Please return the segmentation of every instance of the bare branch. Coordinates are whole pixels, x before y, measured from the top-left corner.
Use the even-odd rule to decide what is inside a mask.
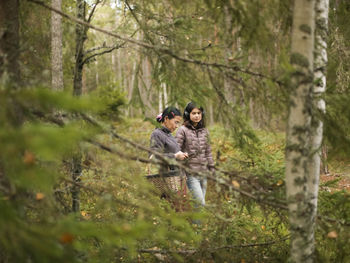
[[[116,49],[118,49],[122,47],[122,45],[115,45],[114,47],[110,47],[110,49],[106,50],[105,50],[101,52],[96,53],[88,57],[83,60],[82,64],[85,64],[91,61],[94,57],[103,55],[104,54],[109,53]]]
[[[91,11],[90,12],[89,16],[87,20],[88,23],[90,23],[95,11],[98,4],[101,3],[101,0],[96,0],[96,1]]]
[[[85,51],[84,55],[88,54],[89,53],[103,49],[108,49],[113,48],[117,46],[119,47],[119,48],[123,46],[126,42],[121,43],[123,44],[116,44],[112,46],[105,46],[95,47],[90,49],[86,51]]]
[[[57,13],[66,18],[74,22],[88,27],[92,29],[105,34],[125,41],[149,49],[151,49],[157,52],[161,52],[170,56],[180,61],[197,65],[213,67],[232,70],[257,77],[268,79],[273,81],[277,81],[275,79],[269,76],[264,75],[260,73],[250,71],[250,70],[243,69],[236,65],[230,65],[213,62],[206,62],[199,60],[182,57],[176,54],[171,50],[162,46],[150,44],[142,41],[136,40],[132,38],[126,37],[120,35],[105,29],[103,29],[64,13],[57,9],[51,7],[46,4],[42,1],[38,0],[26,0],[28,1],[42,6],[52,11]]]

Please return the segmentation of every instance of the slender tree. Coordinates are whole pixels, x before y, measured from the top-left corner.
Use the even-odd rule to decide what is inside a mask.
[[[62,27],[61,16],[55,12],[51,12],[51,51],[52,83],[52,90],[63,90],[63,73],[62,50]],[[62,0],[52,0],[52,7],[58,10],[61,10]]]
[[[76,24],[76,28],[75,31],[76,35],[76,39],[75,64],[74,77],[73,90],[73,94],[79,97],[82,93],[82,80],[83,70],[84,48],[84,44],[87,38],[87,28],[84,26],[80,24]],[[76,5],[76,14],[77,18],[83,21],[85,21],[85,15],[86,3],[82,0],[77,0]]]
[[[294,5],[293,18],[291,56],[291,62],[294,67],[294,71],[291,77],[289,114],[288,118],[286,152],[286,178],[287,196],[290,221],[291,239],[291,262],[313,262],[314,258],[314,230],[316,210],[315,199],[310,197],[310,192],[317,188],[315,182],[310,170],[310,163],[313,159],[311,136],[312,98],[314,55],[315,1],[295,0]]]
[[[315,63],[314,61],[315,82],[313,94],[314,96],[315,109],[317,109],[321,112],[325,113],[325,101],[320,97],[325,93],[326,87],[326,68],[328,60],[327,55],[328,22],[329,4],[329,0],[317,0],[316,5],[316,18],[315,41]],[[326,175],[328,173],[327,160],[327,149],[325,145],[320,152],[319,147],[320,149],[322,141],[323,125],[322,121],[317,118],[317,114],[314,119],[314,136],[313,141],[315,154],[314,158],[316,163],[321,163],[321,156],[323,156],[323,169]],[[319,169],[315,169],[314,172],[315,176],[315,180],[318,181],[319,175]]]
[[[317,208],[318,187],[320,171],[321,155],[322,153],[321,148],[323,133],[323,122],[319,119],[320,115],[317,111],[320,113],[325,113],[325,102],[322,98],[322,96],[325,92],[326,88],[326,78],[327,54],[328,17],[329,0],[316,0],[316,19],[315,36],[314,69],[314,78],[313,93],[314,113],[312,116],[311,134],[312,150],[311,154],[312,160],[310,163],[310,174],[311,180],[309,181],[310,199],[313,200],[313,205]],[[315,218],[317,209],[313,209],[314,215]]]
[[[19,0],[2,0],[0,3],[0,78],[6,71],[10,78],[13,83],[19,83],[20,77],[20,71],[18,59],[19,55]]]

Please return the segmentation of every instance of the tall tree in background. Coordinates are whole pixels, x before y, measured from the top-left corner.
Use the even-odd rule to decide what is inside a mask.
[[[87,32],[88,28],[80,24],[76,24],[76,30],[75,28],[76,37],[76,41],[75,64],[74,77],[73,90],[73,94],[76,96],[80,96],[82,93],[82,83],[83,69],[84,63],[83,65],[84,53],[84,44],[87,38]],[[85,15],[86,5],[85,1],[81,0],[77,0],[76,3],[76,14],[77,18],[83,21],[85,21]]]
[[[55,12],[51,12],[51,50],[52,82],[52,90],[63,90],[63,78],[62,45],[62,27],[61,16]],[[52,7],[58,10],[61,10],[62,0],[52,0]]]
[[[76,44],[75,61],[74,79],[73,86],[73,95],[77,96],[81,96],[83,91],[83,85],[82,81],[83,73],[84,61],[84,44],[87,38],[87,34],[88,28],[85,26],[80,24],[76,24],[75,28],[76,38],[75,46]],[[74,154],[72,161],[72,178],[73,184],[71,189],[72,201],[72,212],[79,212],[80,208],[80,188],[79,184],[82,171],[82,156],[80,151]],[[86,6],[86,2],[82,0],[77,0],[76,5],[76,15],[79,20],[85,21]]]
[[[312,98],[314,55],[315,4],[314,0],[309,1],[295,0],[294,5],[291,54],[291,62],[294,67],[294,71],[291,77],[289,114],[288,118],[286,152],[286,181],[291,237],[291,262],[313,262],[314,258],[314,230],[316,210],[315,202],[313,191],[317,190],[316,183],[310,169],[310,161],[313,165],[317,165],[313,161],[311,136]]]
[[[0,78],[4,72],[7,72],[10,78],[13,83],[18,83],[20,79],[20,70],[18,61],[19,53],[19,0],[2,0],[0,3]]]

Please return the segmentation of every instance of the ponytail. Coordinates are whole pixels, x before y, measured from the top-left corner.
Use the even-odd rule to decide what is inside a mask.
[[[156,118],[157,122],[162,123],[164,122],[166,116],[168,119],[172,119],[176,116],[181,116],[181,112],[175,107],[174,107],[171,106],[164,109],[163,113],[159,114]]]

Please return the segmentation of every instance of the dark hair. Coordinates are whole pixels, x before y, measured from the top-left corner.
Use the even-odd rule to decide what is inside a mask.
[[[172,119],[176,116],[181,116],[181,112],[175,107],[170,106],[166,108],[165,108],[162,114],[159,114],[156,118],[157,122],[163,123],[165,119],[165,117],[168,117],[168,119]]]
[[[186,106],[184,110],[183,119],[184,117],[185,124],[193,124],[191,120],[190,119],[190,113],[191,113],[193,109],[198,108],[202,113],[202,117],[201,121],[197,124],[196,128],[204,128],[205,126],[205,122],[204,118],[205,116],[205,112],[202,106],[199,106],[199,107],[193,102],[189,102]]]

